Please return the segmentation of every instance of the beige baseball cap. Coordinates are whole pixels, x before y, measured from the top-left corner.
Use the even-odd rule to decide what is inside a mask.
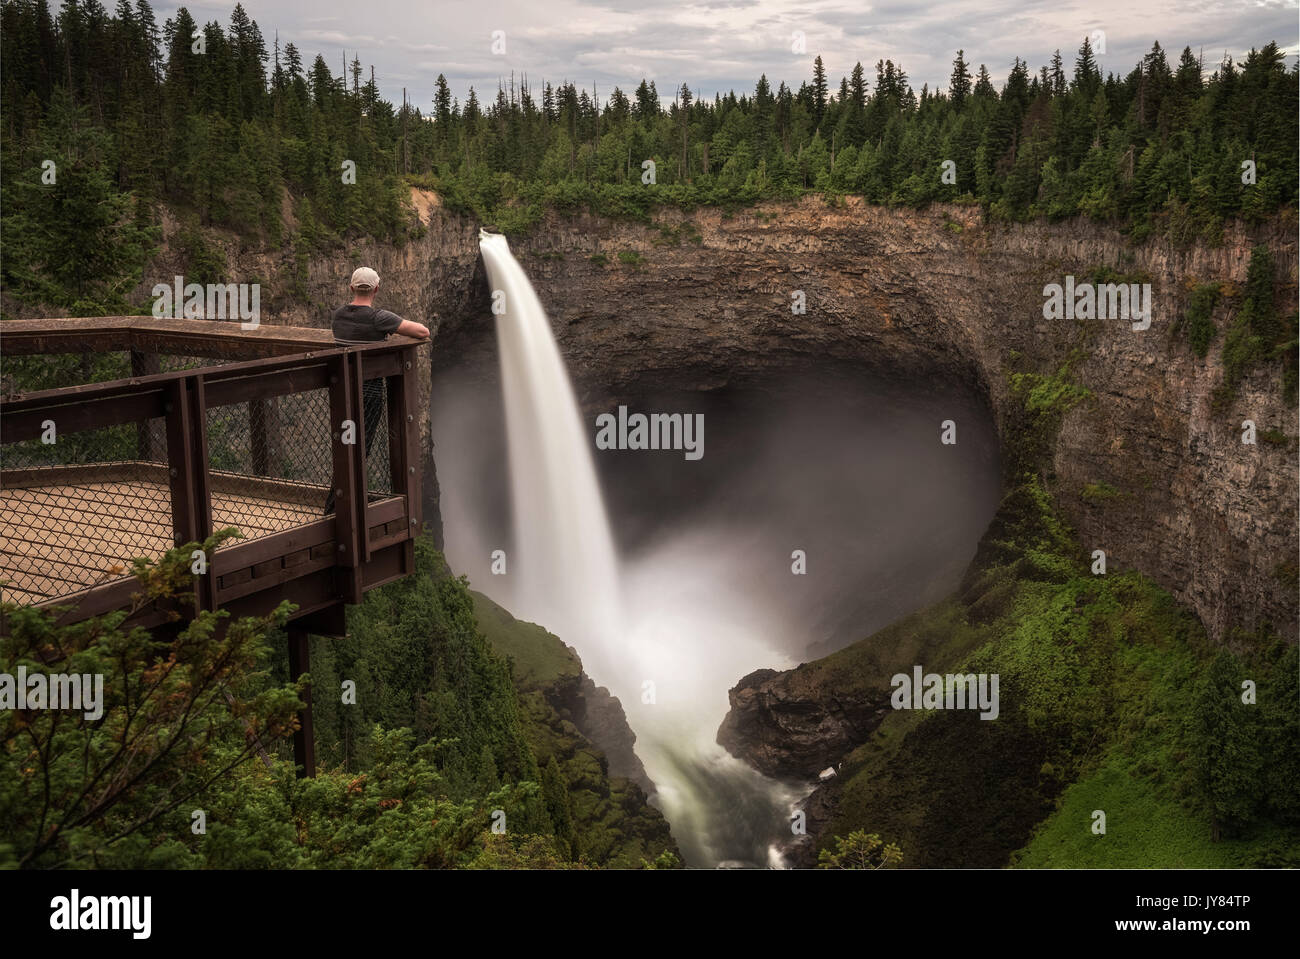
[[[368,267],[360,267],[354,271],[351,278],[350,287],[356,289],[368,289],[372,290],[378,288],[380,281],[379,276],[376,271]]]

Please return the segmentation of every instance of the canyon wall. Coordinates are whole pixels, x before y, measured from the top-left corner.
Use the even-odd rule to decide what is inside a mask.
[[[548,216],[530,235],[511,242],[549,313],[584,408],[590,414],[665,388],[707,390],[742,383],[765,372],[814,370],[840,362],[914,392],[946,379],[961,380],[985,394],[1000,430],[1012,430],[1010,371],[1055,372],[1075,350],[1071,377],[1092,394],[1066,414],[1055,447],[1053,492],[1086,547],[1105,549],[1111,568],[1138,568],[1196,611],[1214,637],[1268,623],[1293,641],[1297,631],[1297,411],[1283,400],[1277,363],[1252,372],[1226,410],[1211,410],[1211,393],[1222,377],[1223,307],[1214,316],[1221,331],[1202,360],[1171,329],[1185,310],[1192,282],[1244,282],[1253,244],[1267,243],[1278,265],[1279,309],[1289,316],[1296,299],[1296,237],[1293,222],[1249,229],[1229,224],[1222,245],[1180,248],[1159,239],[1134,247],[1117,231],[1090,222],[985,224],[977,207],[938,206],[922,211],[873,207],[851,198],[835,206],[811,197],[796,204],[768,204],[731,215],[715,209],[658,212],[652,225],[583,215]],[[378,304],[437,330],[425,360],[432,376],[447,366],[488,370],[497,363],[489,296],[477,245],[479,223],[445,211],[432,194],[418,193],[424,235],[399,247],[363,243],[307,263],[305,286],[313,306],[284,304],[273,321],[325,327],[355,265],[372,265],[384,279]],[[1044,320],[1042,287],[1071,273],[1080,281],[1102,266],[1151,278],[1153,303],[1151,327],[1136,333],[1125,320]],[[291,268],[286,256],[252,251],[231,256],[240,273],[274,277]],[[1250,446],[1239,439],[1246,418],[1286,440]],[[437,478],[431,460],[426,467],[426,515],[437,532]],[[797,290],[806,298],[805,314],[790,310]],[[1083,495],[1089,486],[1109,489],[1105,498]]]

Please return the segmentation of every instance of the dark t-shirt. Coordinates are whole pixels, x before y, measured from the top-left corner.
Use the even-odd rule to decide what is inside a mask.
[[[383,340],[387,335],[396,331],[402,322],[401,318],[392,312],[368,306],[348,304],[339,308],[334,312],[332,320],[332,330],[336,341],[343,343],[365,343]]]

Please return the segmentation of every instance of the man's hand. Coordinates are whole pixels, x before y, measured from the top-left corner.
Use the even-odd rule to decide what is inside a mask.
[[[401,335],[422,340],[428,339],[430,333],[427,327],[422,324],[403,319],[401,323],[395,332]]]

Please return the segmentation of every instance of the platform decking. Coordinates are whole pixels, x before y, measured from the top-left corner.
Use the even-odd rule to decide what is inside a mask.
[[[12,486],[0,472],[0,598],[22,605],[63,597],[128,576],[136,557],[155,559],[173,546],[173,528],[166,468],[154,463],[127,464],[105,464],[98,471],[104,482],[59,483],[66,468],[47,468],[48,483],[37,485],[37,476],[24,477],[29,486]],[[211,496],[213,529],[236,527],[244,539],[253,539],[323,518],[327,487],[263,481],[263,495],[249,495],[215,483]]]

